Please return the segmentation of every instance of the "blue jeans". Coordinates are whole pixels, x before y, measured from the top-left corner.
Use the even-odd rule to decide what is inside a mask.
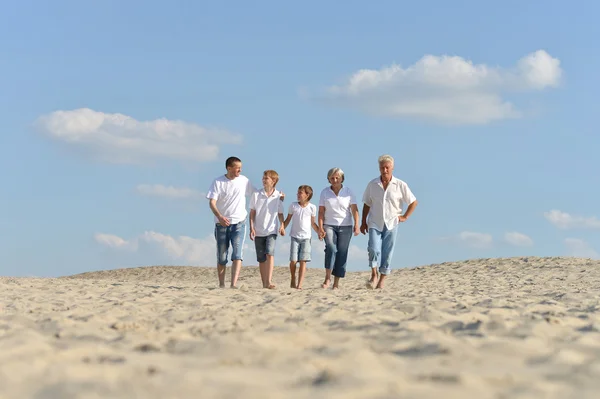
[[[236,224],[232,224],[228,226],[221,226],[220,224],[216,224],[214,233],[217,244],[217,260],[218,264],[223,266],[227,265],[229,247],[230,243],[232,247],[231,261],[239,260],[243,260],[243,251],[242,253],[246,231],[246,225],[245,220]]]
[[[256,237],[254,238],[257,261],[260,263],[267,261],[267,255],[274,256],[275,246],[277,235],[275,234],[270,234],[272,235]]]
[[[353,231],[353,226],[342,226],[324,225],[325,235],[325,269],[333,269],[332,274],[336,277],[345,278],[347,260],[349,247]]]
[[[369,228],[368,250],[369,262],[369,266],[372,268],[379,266],[379,272],[383,275],[387,275],[391,273],[391,269],[390,265],[393,255],[396,238],[397,226],[390,230],[389,231],[385,225],[382,232],[374,228]]]
[[[299,239],[291,236],[290,249],[290,262],[295,262],[302,261],[311,262],[311,238],[303,239]]]

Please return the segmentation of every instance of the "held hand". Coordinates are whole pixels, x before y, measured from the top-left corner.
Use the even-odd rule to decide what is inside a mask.
[[[368,225],[367,223],[363,223],[360,228],[361,233],[364,235],[368,232]]]
[[[320,240],[324,238],[326,234],[324,229],[323,228],[319,228],[318,235],[318,236]]]
[[[285,236],[285,230],[283,226],[281,226],[279,230],[279,232],[281,236]]]
[[[220,226],[226,227],[230,225],[230,223],[229,219],[222,216],[219,216],[218,218]]]
[[[252,241],[254,241],[255,235],[255,230],[256,229],[252,228],[250,230],[249,236]]]
[[[355,225],[354,228],[354,236],[358,236],[360,232],[360,227],[357,225]]]
[[[405,222],[408,218],[402,215],[401,214],[398,218],[398,220],[400,223]]]
[[[285,197],[285,194],[282,192],[280,192],[280,200],[283,201],[284,201]]]

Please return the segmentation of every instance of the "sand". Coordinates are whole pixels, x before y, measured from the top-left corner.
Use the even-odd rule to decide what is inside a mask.
[[[600,261],[574,258],[538,258],[478,259],[474,260],[395,270],[382,291],[363,288],[369,272],[349,273],[338,291],[320,289],[324,270],[310,268],[302,291],[290,290],[288,268],[275,269],[276,290],[263,290],[257,268],[244,266],[240,280],[246,285],[242,290],[217,289],[215,268],[187,267],[148,267],[95,272],[60,278],[0,278],[0,398],[472,398],[596,398],[600,389]]]

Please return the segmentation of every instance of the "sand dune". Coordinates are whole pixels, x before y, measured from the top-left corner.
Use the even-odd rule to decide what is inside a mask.
[[[320,290],[323,269],[309,269],[302,292],[290,289],[287,268],[276,268],[277,291],[262,290],[257,268],[244,266],[240,280],[246,285],[242,290],[217,289],[215,268],[177,267],[148,267],[94,272],[59,278],[0,278],[0,398],[296,398],[596,398],[600,389],[600,261],[572,258],[527,258],[469,260],[393,271],[383,292],[364,289],[367,272],[349,273],[340,291]]]

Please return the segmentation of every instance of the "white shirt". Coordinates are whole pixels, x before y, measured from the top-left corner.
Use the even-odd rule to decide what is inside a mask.
[[[254,190],[248,178],[242,175],[230,180],[224,175],[215,179],[209,189],[206,198],[216,200],[216,207],[223,217],[228,218],[231,224],[236,224],[245,220],[247,216],[246,203],[246,196],[250,196]],[[215,223],[219,223],[218,219],[215,215]]]
[[[389,231],[399,224],[398,218],[402,213],[402,205],[409,205],[417,199],[411,191],[405,182],[393,176],[386,190],[384,190],[380,177],[375,178],[369,182],[363,196],[363,201],[370,209],[367,222],[369,228],[375,228],[380,231],[383,230],[384,224]]]
[[[278,214],[284,214],[283,201],[279,199],[281,195],[278,190],[274,190],[271,196],[267,196],[266,191],[262,189],[253,193],[250,200],[250,209],[256,211],[254,223],[255,232],[256,236],[262,237],[278,233]]]
[[[343,226],[351,226],[354,224],[351,210],[351,205],[356,204],[356,198],[352,190],[344,186],[343,185],[337,196],[330,187],[323,189],[320,195],[319,206],[325,207],[324,220],[324,225]]]
[[[293,202],[289,205],[288,214],[292,214],[290,236],[299,239],[306,239],[312,237],[312,217],[316,217],[317,213],[317,207],[313,204],[309,203],[304,207],[300,206],[298,202]]]

